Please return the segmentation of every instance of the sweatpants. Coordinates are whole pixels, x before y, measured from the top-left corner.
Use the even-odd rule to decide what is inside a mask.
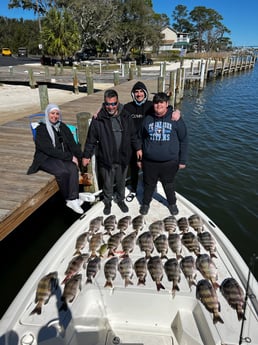
[[[142,204],[149,205],[152,199],[158,180],[160,180],[162,185],[169,205],[176,204],[175,187],[174,180],[176,174],[178,170],[178,161],[169,161],[163,162],[151,161],[143,159],[142,163],[143,177],[143,182],[144,188],[143,199]]]

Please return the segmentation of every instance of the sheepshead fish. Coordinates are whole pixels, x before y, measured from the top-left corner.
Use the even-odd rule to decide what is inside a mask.
[[[197,235],[197,237],[200,242],[204,248],[206,250],[209,252],[211,257],[217,258],[216,253],[215,255],[216,249],[216,244],[214,239],[211,234],[207,231],[203,231],[205,232],[199,232]]]
[[[168,279],[168,281],[172,282],[172,295],[174,298],[176,291],[180,291],[179,284],[181,278],[180,275],[180,269],[178,261],[174,258],[171,258],[167,260],[164,265],[164,269]]]
[[[111,215],[106,218],[105,217],[104,224],[104,230],[106,231],[105,234],[106,236],[106,234],[111,235],[112,231],[116,230],[117,220],[115,215]]]
[[[163,219],[165,230],[166,231],[170,234],[171,233],[175,232],[177,227],[177,221],[175,216],[171,215],[172,216],[169,216],[164,219]]]
[[[132,232],[123,238],[121,242],[122,248],[124,253],[123,256],[128,256],[129,254],[129,253],[133,252],[135,245],[135,241],[137,234],[137,232],[135,231],[133,232]]]
[[[188,221],[186,217],[181,217],[177,222],[179,229],[181,233],[185,233],[189,231],[189,225]]]
[[[86,274],[87,279],[86,280],[86,284],[91,283],[92,283],[92,278],[95,278],[96,275],[100,269],[101,265],[101,258],[97,256],[93,257],[95,258],[90,259],[87,265]]]
[[[68,303],[72,303],[75,298],[79,290],[81,290],[81,286],[82,274],[77,274],[73,276],[72,276],[65,284],[63,293],[61,297],[61,300],[63,303],[60,308],[59,310],[61,311],[62,310],[66,311],[68,307]]]
[[[215,290],[209,281],[205,279],[203,279],[198,281],[196,289],[196,298],[201,301],[207,310],[213,314],[213,322],[214,324],[218,322],[223,323],[225,323],[224,322],[219,313],[220,311],[220,304]]]
[[[143,230],[145,224],[145,220],[143,215],[139,215],[134,218],[133,218],[132,222],[132,226],[133,228],[137,233],[137,235],[139,231]]]
[[[161,282],[163,277],[163,271],[164,273],[162,261],[160,257],[158,256],[153,256],[155,257],[150,257],[147,264],[147,267],[152,279],[156,284],[157,290],[160,291],[160,289],[165,289]]]
[[[87,232],[85,232],[81,234],[77,237],[76,241],[75,250],[76,250],[74,254],[73,254],[74,256],[77,255],[81,254],[81,251],[85,246],[89,237],[89,233]]]
[[[154,244],[156,248],[156,249],[161,255],[161,259],[166,258],[168,257],[166,255],[168,251],[168,240],[166,235],[165,234],[161,234],[154,240]]]
[[[95,218],[90,221],[89,227],[89,231],[92,235],[93,234],[99,231],[101,227],[103,224],[103,218],[105,217],[101,216],[99,216]]]
[[[53,293],[54,289],[56,289],[58,284],[58,276],[57,272],[52,272],[42,277],[44,278],[41,278],[38,284],[36,292],[35,303],[37,303],[36,307],[34,308],[30,314],[31,315],[36,313],[37,314],[41,314],[42,310],[42,305],[47,304],[50,298]]]
[[[201,273],[205,279],[210,280],[214,288],[216,289],[220,286],[219,285],[217,282],[218,277],[217,270],[217,269],[214,263],[208,254],[199,254],[196,260],[196,267]]]
[[[131,224],[132,223],[132,219],[131,216],[125,216],[118,220],[117,228],[121,231],[119,232],[125,233],[128,228]]]
[[[91,237],[89,241],[89,250],[91,254],[90,257],[98,256],[97,255],[97,251],[103,243],[103,234],[100,232],[96,233],[94,233]]]
[[[133,263],[130,257],[129,256],[126,256],[119,262],[118,266],[118,270],[120,273],[123,280],[124,280],[125,286],[126,287],[129,285],[133,285],[133,283],[131,279],[133,275]]]
[[[245,304],[244,298],[245,298],[243,289],[242,289],[237,281],[233,278],[228,278],[224,279],[220,286],[220,290],[222,294],[232,308],[236,310],[238,319],[239,321],[243,319],[245,319],[244,314],[244,302]]]
[[[176,255],[176,257],[178,260],[183,257],[182,256],[181,254],[182,252],[182,244],[180,235],[177,233],[170,233],[168,237],[168,241],[169,247]]]
[[[191,232],[186,232],[184,233],[183,234],[181,240],[183,244],[190,252],[194,252],[197,255],[201,254],[200,253],[200,245],[198,240],[196,236]]]
[[[104,273],[106,280],[104,287],[113,287],[113,281],[115,280],[117,271],[118,263],[118,258],[119,257],[115,256],[107,260],[104,266]]]
[[[147,273],[147,259],[144,257],[140,257],[142,258],[137,259],[134,264],[134,268],[136,275],[138,279],[138,281],[137,285],[145,285]]]
[[[189,225],[198,233],[202,232],[204,228],[203,226],[203,222],[200,216],[196,214],[191,215],[188,219]]]
[[[81,268],[81,267],[86,268],[86,261],[88,260],[89,256],[89,254],[81,254],[77,256],[76,256],[70,261],[66,270],[65,273],[66,276],[62,283],[62,284],[67,282],[72,276],[78,273]]]
[[[188,283],[191,292],[192,288],[191,289],[192,285],[195,285],[196,287],[196,281],[195,281],[197,274],[196,275],[195,265],[195,261],[193,257],[194,256],[186,256],[185,258],[184,256],[180,262],[180,267]]]
[[[140,250],[144,252],[145,252],[146,258],[149,258],[154,249],[154,246],[153,237],[150,231],[146,231],[140,235],[139,236],[136,242],[139,244]]]
[[[165,223],[161,220],[158,220],[156,221],[151,224],[150,223],[149,230],[153,237],[153,240],[165,231],[164,224]]]
[[[115,252],[120,244],[123,236],[124,236],[122,232],[118,232],[110,236],[107,242],[107,246],[109,250],[108,255],[108,256],[115,255]]]
[[[104,257],[104,256],[108,249],[108,247],[107,243],[103,243],[98,250],[99,255],[101,258]]]

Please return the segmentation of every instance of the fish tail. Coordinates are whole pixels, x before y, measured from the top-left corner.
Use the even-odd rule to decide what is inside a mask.
[[[212,282],[212,284],[215,290],[219,288],[220,288],[220,284],[215,281],[216,282]]]
[[[158,291],[162,290],[160,289],[165,289],[165,288],[162,284],[161,282],[156,282],[157,290]]]
[[[129,279],[125,279],[125,287],[127,287],[129,285],[134,285],[134,283]]]
[[[113,285],[111,281],[106,281],[105,285],[103,286],[105,287],[109,287],[113,288]]]
[[[220,315],[218,314],[220,313],[214,313],[213,316],[213,322],[215,325],[218,321],[219,322],[223,324],[224,322]]]
[[[86,284],[90,284],[88,283],[92,284],[92,280],[91,277],[88,277],[86,280]]]
[[[42,311],[42,307],[41,303],[38,303],[35,308],[31,311],[30,315],[36,314],[40,315]]]
[[[245,318],[243,310],[241,310],[237,309],[237,316],[239,321],[244,320],[246,320],[246,318]]]
[[[67,311],[68,307],[66,302],[63,302],[60,308],[59,307],[59,311],[63,311],[61,310]]]
[[[80,255],[81,255],[81,251],[78,249],[74,252],[73,256]]]
[[[217,258],[216,254],[214,253],[210,253],[211,258]]]
[[[177,261],[178,260],[179,260],[183,258],[184,257],[180,254],[176,254]]]
[[[146,281],[145,277],[143,278],[139,278],[138,281],[137,285],[145,285]]]

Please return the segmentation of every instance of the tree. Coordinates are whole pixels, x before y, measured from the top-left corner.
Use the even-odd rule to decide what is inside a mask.
[[[175,9],[172,14],[172,18],[174,19],[173,27],[177,32],[188,33],[192,32],[193,30],[193,25],[191,24],[188,12],[187,7],[183,5],[177,5],[175,8]]]

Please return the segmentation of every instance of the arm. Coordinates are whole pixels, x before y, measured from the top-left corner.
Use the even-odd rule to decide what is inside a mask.
[[[186,167],[186,163],[188,154],[188,135],[186,126],[182,118],[178,121],[177,122],[177,131],[179,143],[180,150],[179,155],[179,169],[182,169]]]
[[[98,139],[97,128],[97,120],[96,120],[93,118],[90,124],[88,131],[84,149],[83,153],[82,164],[83,166],[87,166],[88,165],[93,154],[97,145]]]

